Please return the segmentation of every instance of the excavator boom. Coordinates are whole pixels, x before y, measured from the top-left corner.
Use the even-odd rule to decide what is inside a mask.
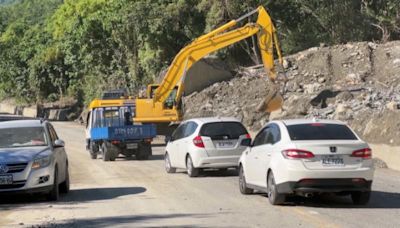
[[[181,121],[183,109],[181,99],[183,95],[186,73],[197,61],[211,53],[243,40],[257,34],[259,47],[261,53],[262,61],[269,79],[274,82],[276,78],[276,74],[274,66],[274,44],[280,63],[282,63],[281,53],[277,39],[276,31],[271,19],[264,7],[261,6],[256,9],[244,15],[236,20],[233,20],[222,26],[198,38],[181,50],[175,57],[162,81],[159,85],[148,85],[147,98],[140,98],[136,99],[136,113],[134,121],[145,123],[156,123],[164,126],[172,122]],[[264,101],[263,109],[268,112],[281,107],[282,99],[278,92],[275,91],[268,96],[268,100]],[[258,18],[256,22],[250,23],[238,28],[233,28],[241,21],[256,13],[258,13]]]
[[[264,7],[260,6],[260,7],[236,20],[233,20],[226,24],[214,30],[207,34],[200,37],[180,51],[171,64],[163,80],[156,91],[153,98],[154,102],[165,102],[173,88],[184,78],[186,73],[192,66],[195,63],[207,55],[252,36],[258,34],[259,45],[263,63],[270,79],[274,80],[276,77],[274,66],[273,43],[275,43],[280,62],[282,61],[281,54],[275,32],[275,28],[270,17]],[[257,12],[258,12],[258,18],[256,23],[250,23],[240,28],[234,30],[228,31],[227,30],[235,26],[242,20]],[[178,99],[180,99],[180,94],[178,94]]]

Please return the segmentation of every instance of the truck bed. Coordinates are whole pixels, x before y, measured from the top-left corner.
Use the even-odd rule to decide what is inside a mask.
[[[122,140],[120,141],[129,140],[135,140],[152,138],[156,137],[156,126],[153,124],[147,124],[143,125],[133,125],[129,126],[111,127],[91,128],[91,136],[92,140]]]

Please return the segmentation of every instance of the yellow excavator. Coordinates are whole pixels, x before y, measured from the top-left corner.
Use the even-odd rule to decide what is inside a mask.
[[[197,61],[211,53],[243,40],[257,34],[259,47],[261,54],[263,65],[270,80],[275,83],[277,76],[274,66],[274,45],[280,62],[282,64],[281,52],[278,41],[275,28],[270,17],[264,7],[261,6],[256,9],[198,38],[184,48],[177,54],[160,84],[152,84],[147,87],[146,98],[137,98],[135,102],[136,106],[134,121],[144,123],[156,123],[159,134],[163,134],[165,128],[172,123],[181,121],[183,117],[182,99],[184,88],[184,84],[186,73]],[[281,108],[283,101],[282,97],[279,92],[279,88],[276,84],[261,106],[267,113]],[[258,12],[258,18],[256,22],[250,23],[238,28],[233,28],[241,21]]]

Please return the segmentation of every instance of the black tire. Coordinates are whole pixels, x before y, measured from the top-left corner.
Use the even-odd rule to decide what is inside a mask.
[[[137,153],[136,156],[137,160],[148,160],[151,155],[152,155],[152,151],[151,144],[149,143],[140,143],[138,147]]]
[[[189,154],[186,159],[186,161],[187,173],[189,177],[197,177],[199,174],[200,169],[199,171],[199,169],[194,167],[193,164],[193,162]]]
[[[370,199],[371,192],[369,191],[365,192],[352,192],[351,195],[352,200],[354,205],[364,205],[368,204],[368,203]]]
[[[273,205],[279,205],[284,203],[286,198],[285,194],[279,194],[276,188],[273,172],[272,174],[272,170],[271,172],[269,172],[267,179],[267,190],[268,198],[269,202]]]
[[[88,142],[90,143],[89,146],[89,150],[91,159],[97,159],[99,148],[99,147],[96,143],[92,142]]]
[[[54,181],[52,189],[48,194],[47,197],[48,200],[53,201],[57,201],[59,198],[59,192],[58,175],[58,168],[59,167],[55,166],[54,177]]]
[[[228,168],[219,168],[218,171],[224,173],[222,172],[227,172],[228,170]]]
[[[61,193],[65,193],[65,194],[69,192],[70,188],[70,179],[69,172],[68,163],[66,166],[66,170],[65,172],[66,178],[64,182],[60,184],[60,191]]]
[[[109,143],[104,142],[102,145],[102,155],[103,155],[102,157],[103,161],[110,161],[111,153],[109,146],[107,144]]]
[[[176,172],[176,168],[172,167],[171,164],[169,157],[169,155],[170,154],[166,153],[164,158],[165,164],[165,169],[167,173],[174,173]]]
[[[241,193],[245,195],[250,194],[251,194],[255,191],[252,189],[247,187],[247,184],[245,178],[244,171],[242,166],[240,166],[239,169],[239,189]]]

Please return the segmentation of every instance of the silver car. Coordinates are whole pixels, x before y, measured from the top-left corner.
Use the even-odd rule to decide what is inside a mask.
[[[0,122],[0,195],[19,193],[46,193],[48,200],[58,200],[60,192],[65,193],[69,191],[70,186],[67,155],[64,148],[64,142],[59,139],[54,128],[49,122],[40,120],[19,120],[13,121]]]

